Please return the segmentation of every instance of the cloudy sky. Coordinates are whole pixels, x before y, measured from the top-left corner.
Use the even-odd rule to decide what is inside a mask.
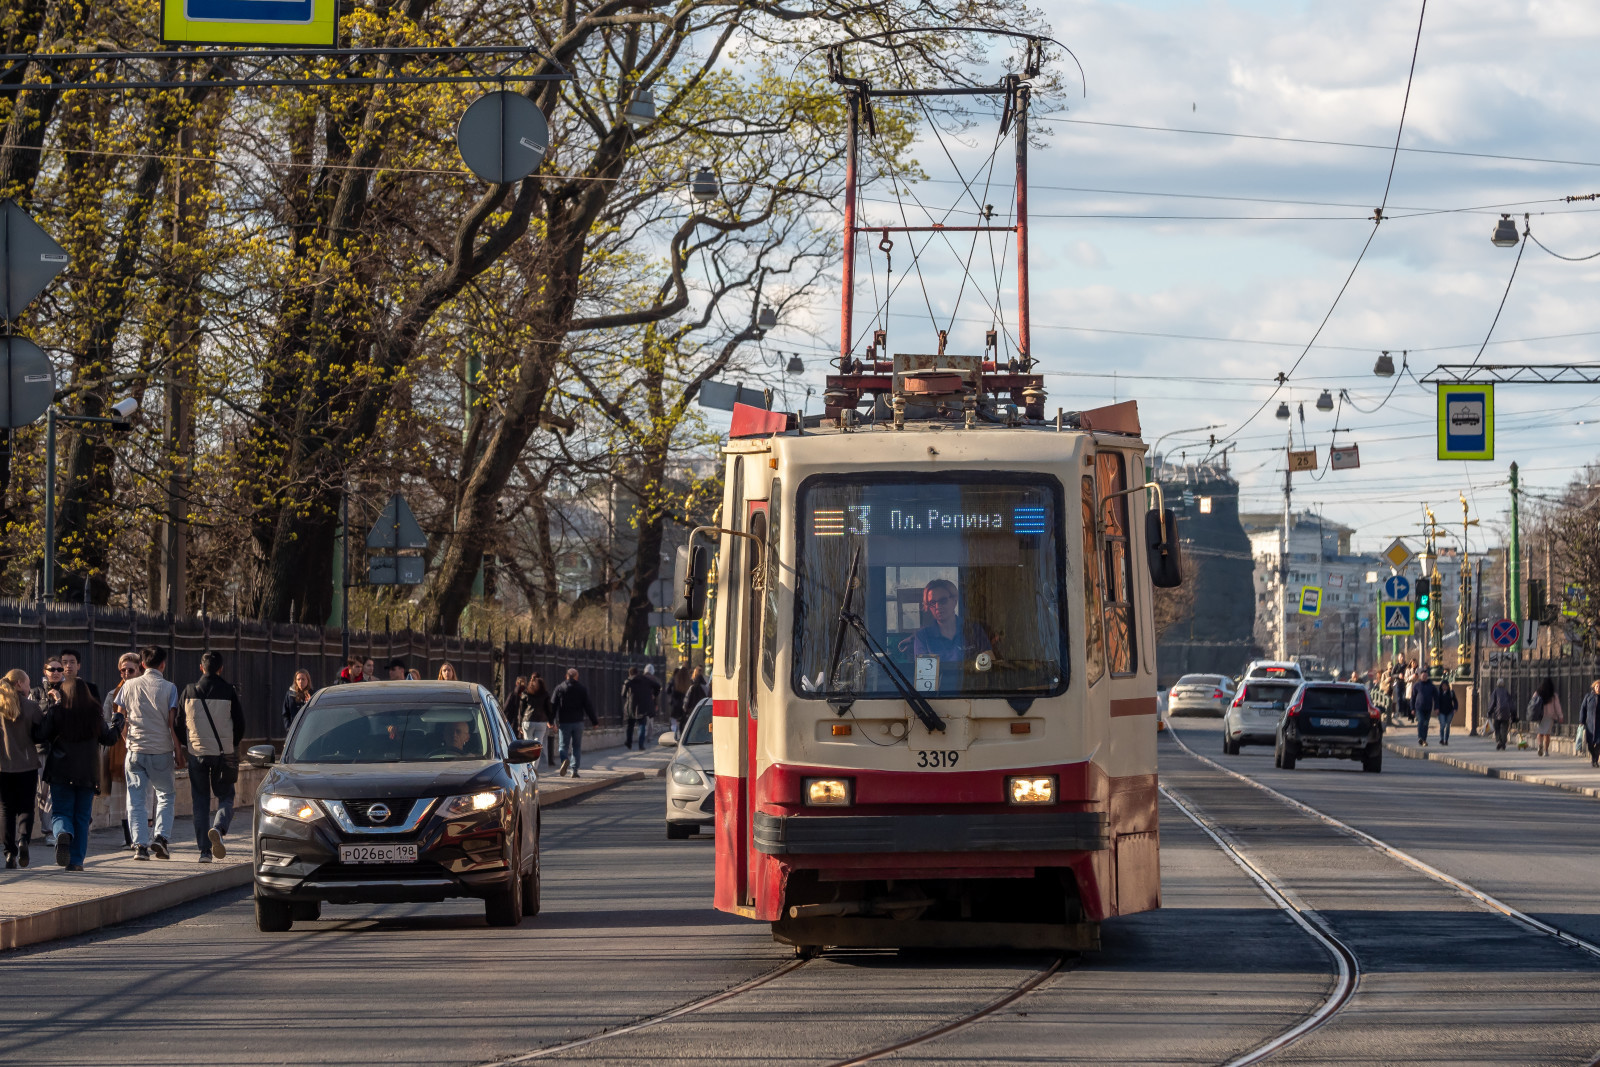
[[[1368,238],[1390,167],[1389,149],[1395,139],[1418,20],[1418,4],[1387,0],[1098,3],[1055,0],[1044,5],[1056,35],[1082,59],[1089,88],[1043,104],[1049,144],[1031,157],[1033,347],[1057,407],[1082,408],[1130,397],[1139,401],[1147,439],[1209,423],[1224,424],[1247,510],[1281,509],[1284,425],[1273,417],[1279,399],[1305,404],[1307,442],[1325,458],[1336,417],[1313,407],[1323,388],[1350,394],[1338,414],[1339,440],[1360,445],[1362,470],[1296,476],[1296,502],[1356,528],[1358,548],[1377,549],[1421,520],[1420,501],[1459,521],[1462,491],[1493,530],[1504,523],[1508,464],[1515,459],[1534,492],[1554,492],[1600,452],[1600,387],[1503,386],[1498,392],[1498,443],[1493,463],[1440,463],[1434,458],[1432,389],[1371,374],[1380,350],[1404,351],[1418,379],[1439,363],[1470,363],[1485,339],[1518,253],[1489,243],[1500,210],[1531,213],[1531,232],[1553,251],[1577,257],[1600,251],[1600,202],[1561,199],[1600,190],[1594,62],[1600,40],[1600,4],[1577,0],[1432,2],[1427,12],[1385,220],[1330,319],[1280,395],[1247,424],[1309,342]],[[1528,243],[1483,362],[1593,362],[1600,337],[1600,259],[1567,263]],[[929,302],[961,352],[979,346],[996,298],[988,244],[978,246],[972,272],[985,283],[961,292],[958,261],[938,244],[924,253],[922,277],[909,270],[909,244],[897,238],[895,272],[904,279],[887,310],[894,350],[930,351]],[[959,205],[953,167],[932,138],[917,153],[931,179],[914,191],[926,205]],[[990,155],[994,133],[981,127],[946,146],[969,179]],[[771,346],[801,350],[818,385],[825,356],[797,330],[773,334]],[[1010,209],[1009,149],[1003,149],[984,201]],[[900,212],[892,193],[870,191],[869,218],[892,224]],[[1162,451],[1205,452],[1204,434],[1177,434]],[[878,304],[866,287],[858,294],[858,317]],[[1000,303],[1014,300],[1008,264]]]

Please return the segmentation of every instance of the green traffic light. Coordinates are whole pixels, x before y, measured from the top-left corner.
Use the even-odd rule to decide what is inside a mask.
[[[1418,621],[1427,621],[1431,616],[1431,609],[1430,604],[1431,596],[1428,594],[1422,594],[1418,599],[1415,610],[1415,619]]]

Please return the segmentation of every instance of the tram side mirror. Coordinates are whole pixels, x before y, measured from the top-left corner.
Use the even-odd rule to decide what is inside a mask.
[[[1177,588],[1183,581],[1181,552],[1175,512],[1171,509],[1159,512],[1152,510],[1145,513],[1145,535],[1148,563],[1152,585],[1158,588]]]
[[[704,545],[688,546],[678,546],[674,574],[675,598],[673,610],[673,617],[680,621],[701,620],[704,615],[708,589],[709,553]]]

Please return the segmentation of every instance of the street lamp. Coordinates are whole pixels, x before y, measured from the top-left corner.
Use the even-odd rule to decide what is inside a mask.
[[[1288,420],[1292,417],[1289,407],[1286,402],[1281,402],[1276,412],[1275,417],[1279,420]]]
[[[708,168],[701,168],[695,174],[691,182],[691,193],[694,199],[702,203],[708,203],[716,199],[719,193],[719,184],[713,171]]]
[[[1491,240],[1496,247],[1515,247],[1521,242],[1514,222],[1509,215],[1503,213],[1495,228]]]
[[[1169,432],[1158,437],[1147,453],[1147,457],[1152,457],[1156,455],[1162,441],[1173,435],[1207,431],[1223,427],[1224,424],[1211,424],[1204,426],[1177,430]],[[1153,480],[1153,465],[1147,460],[1145,467],[1145,478],[1147,482]]]
[[[624,116],[627,121],[636,126],[648,125],[656,119],[656,108],[652,89],[645,86],[637,90],[625,109]]]
[[[1373,371],[1376,377],[1392,377],[1395,373],[1395,367],[1392,358],[1387,350],[1381,353],[1376,362]]]
[[[57,414],[53,405],[46,410],[47,436],[46,451],[45,520],[42,589],[42,597],[46,600],[54,599],[55,476],[56,472],[56,421],[79,425],[109,425],[114,431],[131,429],[131,419],[139,409],[138,399],[126,396],[111,406],[112,417]]]
[[[1316,408],[1320,411],[1326,412],[1332,410],[1334,406],[1334,402],[1329,390],[1324,389],[1316,402]]]
[[[802,375],[805,371],[804,365],[801,357],[797,354],[793,354],[787,362],[786,373],[790,375]]]

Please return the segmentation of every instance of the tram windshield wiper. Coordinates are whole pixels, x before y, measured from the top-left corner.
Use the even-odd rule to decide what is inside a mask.
[[[944,732],[946,724],[925,698],[919,694],[875,637],[861,617],[852,611],[854,586],[861,552],[859,546],[853,555],[845,592],[838,614],[839,625],[825,681],[829,690],[833,689],[835,672],[842,653],[846,627],[854,629],[871,655],[880,663],[889,679],[919,719],[930,732]]]

